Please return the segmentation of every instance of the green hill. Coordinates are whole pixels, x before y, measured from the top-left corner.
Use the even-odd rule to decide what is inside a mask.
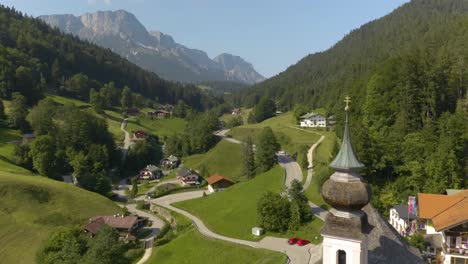
[[[111,201],[99,195],[76,187],[71,185],[55,181],[39,176],[27,176],[0,171],[0,258],[2,263],[33,263],[37,252],[47,238],[49,233],[54,227],[66,225],[83,224],[91,217],[98,214],[111,214],[118,211],[118,207]]]
[[[198,170],[200,171],[204,166],[208,174],[219,174],[230,178],[234,180],[239,180],[244,179],[242,172],[242,145],[233,143],[223,140],[222,140],[213,148],[209,151],[203,154],[198,154],[192,155],[183,159],[183,163],[186,167]]]
[[[273,264],[280,264],[285,263],[285,256],[282,256],[281,253],[260,249],[255,249],[250,247],[238,245],[219,240],[207,238],[202,235],[195,230],[191,230],[165,245],[156,248],[148,263],[169,264],[205,264],[208,259],[210,264],[221,264],[228,263],[237,264],[250,263]],[[180,249],[184,249],[184,253],[180,254]]]
[[[244,141],[250,136],[255,142],[258,135],[259,135],[263,128],[268,126],[272,128],[282,148],[291,154],[299,151],[300,147],[305,145],[309,147],[320,138],[320,134],[329,133],[325,131],[317,131],[309,130],[308,131],[299,130],[293,126],[297,125],[291,112],[288,112],[275,117],[270,118],[258,124],[247,124],[233,128],[229,133],[232,137]]]

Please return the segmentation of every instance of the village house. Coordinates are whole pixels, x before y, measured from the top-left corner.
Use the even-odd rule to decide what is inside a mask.
[[[169,156],[169,157],[162,159],[160,163],[161,167],[168,169],[172,169],[177,168],[177,167],[179,164],[179,160],[176,156],[172,155]]]
[[[128,108],[124,110],[123,114],[126,115],[135,115],[139,114],[140,110],[139,112],[139,109],[135,108]]]
[[[133,141],[146,140],[149,136],[149,134],[142,130],[135,130],[137,131],[133,131],[133,136],[131,140]]]
[[[397,230],[400,235],[405,236],[412,230],[417,230],[417,220],[418,218],[414,211],[409,214],[408,205],[394,205],[390,210],[389,223]]]
[[[147,114],[148,116],[153,119],[155,118],[159,119],[163,119],[170,118],[172,113],[165,110],[155,110],[157,111],[153,111],[147,112]]]
[[[442,241],[440,247],[442,251],[441,254],[443,258],[443,264],[453,264],[468,263],[468,190],[463,190],[450,195],[432,194],[418,193],[418,208],[421,228],[426,231],[426,235],[430,235],[439,238],[434,240]]]
[[[127,241],[131,241],[136,240],[136,233],[148,222],[148,218],[135,215],[126,216],[117,214],[116,215],[112,215],[96,216],[90,219],[88,223],[84,226],[84,231],[94,237],[104,225],[106,225],[116,229],[119,234],[120,238]]]
[[[144,168],[145,169],[140,170],[139,175],[139,179],[142,180],[151,180],[160,179],[162,176],[162,170],[158,167],[154,165],[149,165]]]
[[[231,186],[235,183],[234,181],[226,177],[218,175],[213,175],[206,179],[206,180],[208,184],[208,191],[211,193],[221,191]]]
[[[321,115],[322,114],[315,113],[311,112],[313,113],[308,113],[300,117],[300,126],[303,127],[325,127],[327,126],[327,122],[325,116]]]
[[[200,175],[196,172],[190,169],[182,168],[178,171],[177,170],[176,176],[180,181],[182,185],[186,186],[195,185],[200,182],[199,181]]]
[[[22,137],[22,143],[25,144],[32,142],[35,139],[35,135],[31,133],[26,133],[28,134],[23,134]]]
[[[231,112],[232,115],[241,115],[242,113],[242,112],[241,108],[234,108]]]

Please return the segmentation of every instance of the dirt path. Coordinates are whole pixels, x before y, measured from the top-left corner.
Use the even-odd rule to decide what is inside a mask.
[[[126,118],[122,121],[120,129],[124,132],[125,137],[124,138],[122,150],[123,156],[125,158],[127,154],[131,143],[130,136],[129,132],[126,129],[128,121],[128,118]]]

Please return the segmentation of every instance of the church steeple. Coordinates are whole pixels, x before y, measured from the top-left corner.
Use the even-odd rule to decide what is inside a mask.
[[[340,150],[338,154],[329,166],[336,170],[345,169],[359,169],[365,166],[357,159],[352,147],[351,140],[349,134],[349,108],[350,110],[349,104],[351,101],[349,96],[345,97],[346,108],[345,106],[346,115],[345,126],[342,144]]]
[[[321,231],[323,238],[323,264],[339,264],[344,263],[363,264],[367,264],[367,241],[364,233],[367,226],[366,214],[361,209],[370,201],[370,191],[368,186],[362,179],[357,170],[365,166],[357,159],[353,150],[349,134],[349,108],[350,99],[347,95],[345,99],[346,105],[345,109],[346,113],[345,129],[341,148],[337,156],[330,165],[335,171],[325,183],[322,187],[322,195],[324,199],[332,208],[327,215],[324,226]]]

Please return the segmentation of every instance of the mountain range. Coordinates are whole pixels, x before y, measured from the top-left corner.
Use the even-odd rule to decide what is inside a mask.
[[[108,48],[141,67],[147,70],[154,72],[163,78],[171,80],[186,82],[215,81],[232,81],[247,84],[255,84],[266,79],[256,71],[252,65],[240,57],[225,53],[218,55],[214,59],[210,59],[206,52],[196,49],[192,49],[176,42],[171,36],[158,31],[148,31],[138,20],[134,15],[124,10],[115,11],[100,11],[93,13],[87,13],[77,17],[69,14],[59,15],[46,15],[38,17],[51,26],[59,28],[62,32],[72,34],[103,47]]]

